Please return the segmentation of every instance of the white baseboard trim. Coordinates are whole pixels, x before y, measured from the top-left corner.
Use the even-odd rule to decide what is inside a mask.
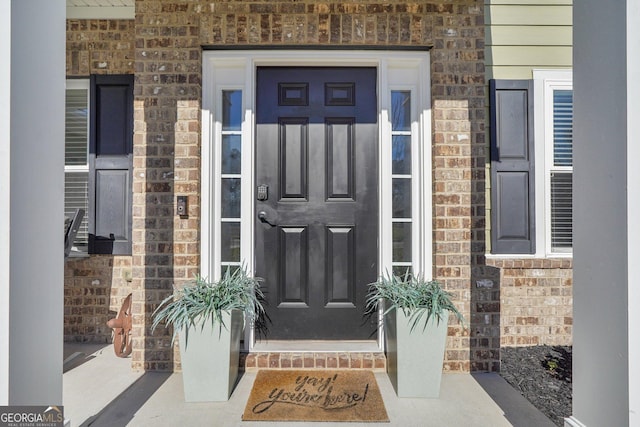
[[[572,417],[566,418],[564,420],[564,426],[567,427],[586,427],[586,425],[585,425],[575,418],[576,417],[570,416]]]

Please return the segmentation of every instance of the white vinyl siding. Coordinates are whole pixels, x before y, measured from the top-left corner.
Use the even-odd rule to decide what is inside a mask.
[[[485,51],[487,79],[531,79],[533,68],[568,68],[572,66],[572,0],[484,0],[485,20]]]
[[[85,215],[75,239],[72,252],[86,252],[88,243],[88,218],[87,214],[88,208],[88,176],[89,172],[88,159],[89,115],[89,91],[90,84],[88,79],[68,80],[66,86],[65,109],[65,217],[72,217],[77,209],[84,209]]]

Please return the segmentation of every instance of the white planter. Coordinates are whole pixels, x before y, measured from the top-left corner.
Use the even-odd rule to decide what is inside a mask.
[[[190,402],[217,401],[227,401],[232,393],[238,374],[240,343],[243,328],[244,316],[243,312],[239,310],[223,313],[223,318],[226,328],[216,323],[212,326],[210,321],[206,322],[202,329],[199,325],[180,332],[179,339],[185,401]]]
[[[424,322],[420,322],[412,332],[409,318],[404,315],[402,311],[396,310],[385,317],[387,356],[387,371],[398,397],[439,398],[443,366],[445,346],[447,334],[448,311],[438,326],[432,317],[424,330]]]

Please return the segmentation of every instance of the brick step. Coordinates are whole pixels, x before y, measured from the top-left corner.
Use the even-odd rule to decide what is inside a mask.
[[[240,363],[240,367],[245,369],[245,371],[255,371],[259,369],[284,369],[305,368],[310,369],[314,368],[319,369],[368,369],[377,372],[386,372],[386,358],[384,352],[251,352],[241,354]]]

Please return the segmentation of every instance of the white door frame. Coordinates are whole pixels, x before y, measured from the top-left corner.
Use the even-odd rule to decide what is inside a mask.
[[[258,66],[371,66],[378,69],[379,179],[379,275],[392,270],[392,245],[391,222],[392,215],[391,126],[389,114],[392,90],[410,91],[412,102],[411,150],[412,156],[412,269],[430,280],[432,273],[432,190],[430,68],[429,51],[338,50],[224,50],[203,52],[202,140],[201,161],[201,276],[218,279],[221,273],[220,229],[221,208],[219,199],[221,178],[220,166],[222,125],[221,120],[221,95],[223,90],[242,90],[243,106],[241,165],[241,216],[240,259],[250,275],[254,270],[254,171],[255,93],[256,71]],[[253,348],[254,338],[252,327],[248,329],[244,347]],[[378,348],[383,349],[382,330],[378,329]]]

